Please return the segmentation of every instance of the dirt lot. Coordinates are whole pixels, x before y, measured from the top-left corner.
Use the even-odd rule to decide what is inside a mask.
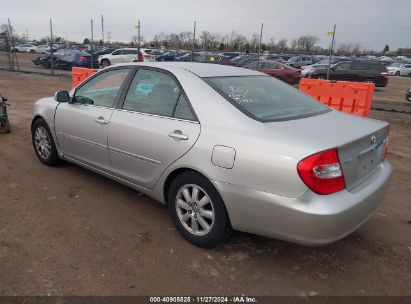
[[[0,92],[9,98],[12,134],[0,134],[0,295],[208,295],[213,294],[236,295],[240,294],[263,295],[411,295],[411,213],[410,209],[411,185],[411,115],[372,110],[372,117],[391,122],[390,152],[389,157],[395,170],[388,194],[382,206],[371,220],[350,236],[332,245],[318,248],[310,248],[237,232],[226,244],[211,250],[197,248],[184,241],[175,230],[164,206],[126,187],[74,165],[66,164],[56,168],[46,167],[37,160],[32,150],[30,131],[31,109],[34,101],[41,97],[51,95],[57,90],[69,88],[71,80],[0,71]],[[377,90],[374,106],[411,110],[411,104],[406,103],[403,96],[406,86],[411,86],[411,78],[392,78],[388,88]]]

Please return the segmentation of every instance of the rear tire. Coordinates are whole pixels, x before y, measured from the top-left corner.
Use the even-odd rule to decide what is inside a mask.
[[[101,66],[104,68],[110,66],[111,64],[109,60],[107,59],[103,59],[101,62]]]
[[[50,166],[54,166],[59,165],[62,161],[59,156],[54,142],[53,137],[47,124],[45,120],[40,118],[35,120],[32,126],[32,142],[34,150],[39,160],[44,164]]]
[[[395,74],[395,76],[400,76],[400,72],[398,70]]]
[[[228,215],[223,201],[217,190],[207,178],[197,173],[188,171],[178,175],[171,183],[168,193],[168,206],[173,221],[177,229],[184,238],[194,245],[206,248],[211,248],[225,241],[231,235],[232,230]]]

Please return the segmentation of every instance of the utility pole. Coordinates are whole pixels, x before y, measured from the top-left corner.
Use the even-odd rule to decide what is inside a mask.
[[[141,60],[139,60],[140,58],[140,54],[141,38],[141,29],[140,29],[141,27],[140,20],[138,20],[138,39],[137,44],[138,42],[137,51],[138,51],[137,58],[139,62]]]
[[[196,39],[196,21],[194,21],[193,39],[192,44],[192,49],[191,60],[193,63],[194,59],[195,43]]]
[[[14,62],[16,62],[17,70],[18,72],[19,68],[19,64],[17,60],[17,53],[15,48],[16,46],[13,34],[13,28],[11,27],[10,18],[7,18],[7,20],[9,24],[9,33],[11,48],[13,50],[11,60],[11,64],[13,71],[14,69]]]
[[[335,38],[336,26],[335,24],[334,27],[332,37],[333,35],[332,40],[332,41],[330,49],[330,53],[328,66],[327,71],[327,80],[329,79],[330,69],[332,57],[333,50]]]
[[[28,42],[29,38],[28,31],[26,27],[26,42]]]
[[[54,73],[54,67],[53,44],[53,29],[52,20],[50,17],[50,39],[49,43],[50,49],[50,62],[51,74],[53,77]]]
[[[93,19],[91,19],[91,43],[90,48],[91,52],[90,50],[91,60],[91,69],[95,68],[94,67],[93,62],[94,64],[94,57],[93,59],[94,54],[93,45],[94,34],[93,29]]]
[[[104,46],[104,19],[102,14],[101,16],[101,24],[102,36],[102,40]]]
[[[257,70],[259,67],[260,56],[261,50],[262,37],[263,31],[263,23],[261,23],[261,28],[259,42],[257,57]]]

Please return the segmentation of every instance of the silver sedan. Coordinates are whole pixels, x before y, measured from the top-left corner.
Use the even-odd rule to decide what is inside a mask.
[[[75,163],[140,191],[167,205],[177,230],[189,241],[199,246],[211,247],[227,239],[233,230],[237,230],[309,245],[327,244],[342,238],[356,229],[370,217],[382,201],[392,172],[391,164],[386,160],[389,126],[386,122],[348,115],[331,109],[284,83],[264,74],[247,69],[226,66],[196,63],[138,63],[113,66],[100,71],[70,91],[58,91],[55,96],[41,99],[34,104],[32,135],[34,151],[41,162],[47,165],[57,165],[63,160]]]

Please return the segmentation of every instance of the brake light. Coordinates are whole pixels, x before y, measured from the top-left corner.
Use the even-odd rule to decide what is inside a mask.
[[[144,62],[144,57],[142,53],[140,52],[139,52],[137,57],[137,61],[140,62]]]
[[[334,147],[334,149],[323,151],[307,157],[298,163],[297,168],[298,173],[303,182],[314,192],[321,195],[330,194],[343,190],[345,187],[345,182],[338,155],[338,149]]]
[[[389,74],[390,73],[384,72],[382,72],[381,75],[386,78],[388,78]]]
[[[80,56],[80,61],[86,61],[87,60],[84,56]]]

